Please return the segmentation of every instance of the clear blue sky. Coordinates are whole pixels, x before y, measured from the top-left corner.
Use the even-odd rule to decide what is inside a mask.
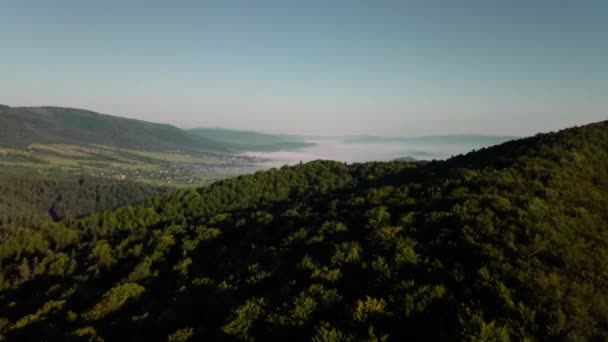
[[[26,1],[5,1],[0,7],[0,103],[11,105],[50,105],[80,107],[111,114],[169,123],[183,127],[218,126],[278,132],[317,134],[377,133],[414,135],[446,133],[476,133],[525,135],[608,118],[608,1],[357,1],[76,1]]]

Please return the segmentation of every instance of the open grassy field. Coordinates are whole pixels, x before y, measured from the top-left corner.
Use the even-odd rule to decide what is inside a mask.
[[[58,174],[78,174],[122,180],[136,181],[156,185],[179,187],[205,185],[219,179],[240,174],[253,172],[262,168],[251,158],[227,154],[222,154],[202,152],[155,152],[120,149],[101,145],[83,146],[63,144],[32,144],[25,148],[18,148],[0,147],[0,167],[5,172],[34,172],[47,175]]]

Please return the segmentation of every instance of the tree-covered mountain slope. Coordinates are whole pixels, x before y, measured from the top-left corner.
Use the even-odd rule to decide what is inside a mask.
[[[33,174],[17,174],[9,172],[0,173],[0,229],[8,227],[24,227],[43,220],[58,220],[68,217],[77,217],[134,203],[140,202],[168,191],[169,188],[127,181],[120,181],[102,178],[66,175],[60,177],[56,175],[52,177]]]
[[[102,114],[80,109],[56,107],[18,107],[0,106],[0,146],[25,147],[33,143],[50,144],[99,145],[139,150],[150,150],[154,151],[177,150],[181,151],[200,150],[223,151],[227,150],[226,144],[211,140],[185,131],[171,125],[154,123]]]
[[[441,162],[421,164],[402,162],[354,164],[313,162],[225,180],[208,187],[176,192],[144,203],[94,214],[85,218],[3,231],[0,241],[0,332],[7,340],[168,341],[205,340],[311,340],[315,341],[408,340],[520,341],[525,340],[608,340],[608,121],[596,124],[511,142]]]

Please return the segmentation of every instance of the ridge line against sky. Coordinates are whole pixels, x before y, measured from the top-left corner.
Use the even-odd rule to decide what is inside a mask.
[[[236,128],[216,126],[207,126],[185,127],[176,126],[167,121],[152,121],[135,117],[125,116],[108,113],[99,112],[91,109],[65,106],[46,105],[36,106],[28,106],[8,105],[0,102],[0,110],[2,107],[15,108],[59,108],[82,111],[92,112],[96,114],[126,119],[143,121],[149,123],[163,125],[171,125],[181,130],[188,131],[198,129],[224,130],[233,132],[252,133],[271,135],[279,135],[289,137],[289,136],[310,139],[333,139],[374,137],[392,139],[410,139],[458,136],[513,138],[514,139],[521,138],[524,136],[502,135],[489,135],[475,132],[471,132],[456,134],[419,135],[392,135],[370,132],[362,134],[328,135],[291,134],[285,134],[281,132],[275,132],[264,130],[256,130],[244,128]]]
[[[168,3],[104,1],[96,3],[64,0],[4,3],[0,16],[0,39],[3,43],[3,61],[0,65],[0,103],[16,106],[47,105],[82,108],[115,115],[191,128],[212,126],[266,132],[309,135],[337,135],[376,134],[400,136],[473,133],[523,136],[608,119],[608,44],[604,36],[608,30],[608,1],[381,1],[375,2],[355,1],[221,1]]]

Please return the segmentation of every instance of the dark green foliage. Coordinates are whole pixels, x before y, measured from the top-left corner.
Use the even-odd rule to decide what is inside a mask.
[[[518,340],[608,340],[608,126],[605,122],[512,142],[441,162],[422,164],[400,162],[345,165],[337,162],[313,162],[225,180],[202,189],[178,191],[146,202],[59,223],[47,223],[19,229],[4,229],[0,246],[0,333],[9,340],[94,340],[119,341],[254,340],[373,341],[432,340],[495,341]]]
[[[6,173],[0,175],[0,228],[26,226],[41,220],[58,220],[68,217],[76,217],[145,200],[165,192],[166,188],[131,182],[81,176],[58,176],[52,177],[33,174],[16,174]]]

